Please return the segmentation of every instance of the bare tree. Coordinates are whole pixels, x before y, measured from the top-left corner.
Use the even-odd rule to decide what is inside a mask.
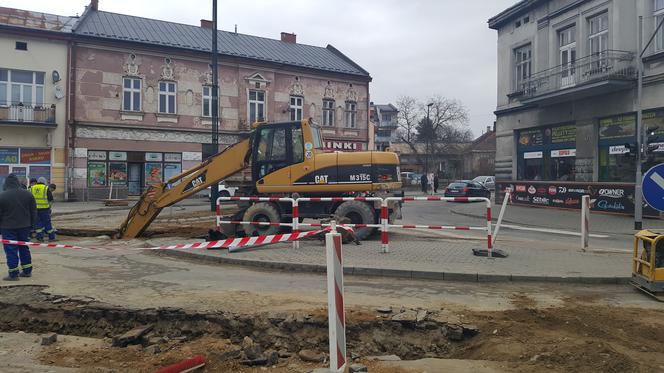
[[[399,136],[401,140],[409,144],[413,143],[416,139],[416,130],[418,118],[421,115],[420,106],[415,98],[408,96],[400,96],[396,102],[396,106],[399,111],[398,114]]]
[[[421,110],[425,113],[423,119],[418,122],[417,129],[417,139],[426,145],[425,164],[425,168],[428,172],[429,166],[429,159],[432,153],[438,153],[446,151],[450,145],[471,141],[472,139],[472,133],[468,126],[468,112],[462,103],[456,100],[445,98],[441,96],[434,96],[427,102],[431,105],[422,105]]]

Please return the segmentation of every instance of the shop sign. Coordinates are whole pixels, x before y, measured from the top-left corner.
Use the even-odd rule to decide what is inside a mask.
[[[590,194],[591,210],[595,211],[628,214],[634,214],[634,184],[613,184],[603,185],[599,183],[591,183],[539,182],[534,182],[526,188],[514,188],[514,184],[504,183],[497,183],[496,190],[504,192],[508,188],[512,188],[513,193],[512,201],[517,204],[574,209],[581,209],[581,196]],[[644,215],[651,216],[659,216],[659,212],[647,205],[644,209]]]
[[[0,164],[15,164],[19,163],[19,153],[18,148],[0,148]]]
[[[26,164],[49,164],[51,157],[51,153],[50,149],[29,149],[21,148],[21,163]]]
[[[360,142],[340,141],[324,141],[324,149],[330,151],[359,151],[363,150],[364,143]]]
[[[25,167],[12,167],[11,173],[12,173],[20,179],[21,178],[26,178],[27,176],[27,168]]]
[[[564,126],[554,127],[550,129],[551,133],[551,144],[568,143],[576,143],[576,126],[570,125]]]
[[[610,146],[609,149],[609,154],[612,155],[618,155],[630,153],[630,149],[624,145],[618,145],[616,146]]]
[[[537,151],[539,152],[525,152],[523,155],[524,159],[539,159],[543,158],[543,152],[541,151]]]
[[[165,153],[164,156],[164,162],[181,162],[182,160],[182,154],[180,153]]]
[[[562,150],[555,150],[551,151],[551,157],[553,158],[574,157],[576,156],[576,149],[566,149]]]
[[[544,132],[540,129],[528,129],[526,130],[521,130],[519,133],[519,145],[523,147],[540,146],[544,144]]]
[[[636,119],[635,115],[622,115],[609,118],[601,119],[599,123],[599,138],[603,140],[606,139],[613,139],[631,137],[635,136],[636,128]]]
[[[114,161],[126,161],[127,159],[127,153],[125,152],[120,152],[110,151],[109,154],[109,160]]]
[[[145,153],[145,160],[148,161],[153,162],[162,161],[162,153]]]
[[[105,160],[107,159],[105,151],[88,151],[88,160],[97,161]]]

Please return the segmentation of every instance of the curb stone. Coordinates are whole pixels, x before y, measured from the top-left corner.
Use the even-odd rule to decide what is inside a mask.
[[[535,282],[558,283],[592,284],[597,285],[603,284],[618,285],[628,284],[631,276],[615,277],[551,276],[547,275],[537,276],[528,275],[500,274],[462,273],[428,271],[346,266],[343,271],[346,275],[427,280],[444,281],[472,282],[476,283],[483,282]],[[324,265],[283,262],[274,262],[203,255],[192,252],[177,250],[147,251],[152,255],[190,259],[219,264],[224,264],[258,268],[271,268],[286,271],[316,273],[325,273],[327,269]]]

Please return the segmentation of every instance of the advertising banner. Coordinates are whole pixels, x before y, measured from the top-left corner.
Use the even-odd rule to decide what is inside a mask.
[[[512,189],[512,203],[523,205],[576,209],[581,209],[581,196],[590,195],[590,207],[592,211],[596,211],[625,214],[634,214],[634,184],[611,184],[583,183],[512,181],[514,182],[497,182],[496,190],[503,196],[507,187]],[[659,216],[659,212],[644,204],[644,216]]]
[[[180,174],[182,169],[181,164],[177,163],[174,164],[170,163],[165,163],[163,173],[164,177],[164,181],[167,181],[174,176]]]
[[[0,165],[0,191],[2,191],[4,186],[4,182],[6,178],[9,174],[10,173],[9,168],[9,166],[4,166]]]
[[[109,162],[109,182],[114,184],[122,184],[126,183],[127,179],[127,163],[121,162]]]
[[[21,148],[21,157],[20,155],[21,163],[26,164],[49,164],[51,157],[51,151],[48,149],[31,149]]]
[[[106,181],[107,177],[106,172],[106,163],[102,162],[88,162],[88,186],[93,187],[106,186]]]
[[[150,185],[160,183],[162,182],[162,163],[145,163],[145,184]]]
[[[34,178],[37,179],[41,177],[45,177],[49,182],[51,178],[50,175],[50,170],[51,170],[50,166],[30,166],[29,169],[29,174],[30,178]]]
[[[0,164],[18,164],[19,162],[19,153],[18,148],[0,148]]]

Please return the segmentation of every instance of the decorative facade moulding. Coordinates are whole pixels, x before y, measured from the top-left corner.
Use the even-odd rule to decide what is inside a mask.
[[[136,61],[136,55],[132,52],[128,57],[123,67],[124,74],[128,76],[134,76],[138,77],[139,75],[139,66]]]
[[[249,83],[249,87],[253,89],[265,89],[270,85],[270,81],[264,78],[260,73],[257,72],[253,74],[244,78]]]
[[[324,99],[333,100],[335,99],[335,95],[334,88],[331,84],[329,80],[326,85],[323,97]]]
[[[349,86],[346,91],[346,101],[353,102],[357,102],[357,93],[353,87],[352,83],[351,85],[350,83]]]
[[[173,62],[171,58],[165,58],[164,62],[166,63],[162,66],[161,80],[175,80]]]
[[[295,76],[295,80],[291,85],[289,91],[290,95],[293,96],[304,96],[304,91],[302,85],[299,80],[299,77]]]
[[[205,74],[204,79],[204,84],[207,85],[213,85],[213,76],[212,65],[208,65],[209,69],[208,70]]]

